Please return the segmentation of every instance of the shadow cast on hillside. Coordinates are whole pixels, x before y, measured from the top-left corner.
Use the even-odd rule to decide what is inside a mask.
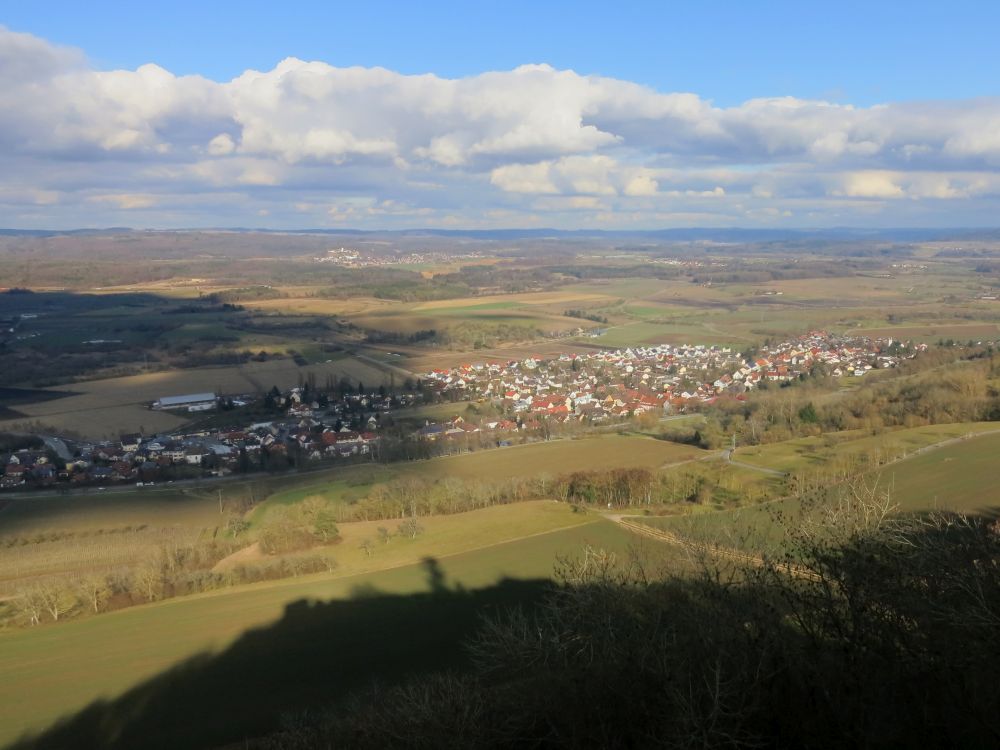
[[[484,614],[515,605],[532,605],[551,584],[545,580],[502,580],[489,587],[472,590],[448,587],[436,559],[425,559],[429,591],[410,595],[387,594],[371,588],[356,590],[351,599],[316,602],[301,600],[288,604],[282,618],[268,627],[248,631],[222,653],[196,655],[110,701],[100,700],[37,735],[25,737],[10,746],[11,750],[94,748],[183,748],[216,747],[280,729],[283,717],[330,704],[350,692],[375,682],[393,681],[410,674],[465,667],[468,658],[462,643],[476,628]]]

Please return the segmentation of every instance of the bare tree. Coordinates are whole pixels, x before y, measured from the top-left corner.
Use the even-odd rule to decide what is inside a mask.
[[[410,517],[401,522],[398,527],[399,534],[415,539],[419,534],[423,533],[424,528],[415,517]]]
[[[53,621],[58,621],[59,617],[72,609],[77,603],[63,580],[50,580],[39,584],[36,589],[38,598],[44,610],[52,617]]]
[[[82,575],[75,582],[75,588],[82,600],[88,604],[94,613],[98,613],[106,600],[110,597],[111,591],[107,575],[96,573]]]
[[[137,568],[134,573],[134,580],[140,591],[144,595],[148,601],[153,601],[157,596],[162,583],[162,571],[160,567],[154,563],[147,563]]]
[[[22,592],[16,597],[15,602],[22,614],[26,616],[30,624],[34,626],[39,624],[41,616],[44,610],[43,602],[36,589],[33,587]]]
[[[359,545],[361,549],[365,552],[367,557],[370,558],[374,555],[375,546],[372,541],[366,538]]]

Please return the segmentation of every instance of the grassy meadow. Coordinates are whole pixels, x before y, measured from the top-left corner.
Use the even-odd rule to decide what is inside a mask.
[[[349,502],[364,496],[376,485],[392,480],[413,478],[433,482],[448,478],[499,482],[511,478],[555,477],[576,471],[596,470],[620,467],[641,467],[653,470],[669,465],[699,459],[709,454],[694,447],[643,436],[610,434],[570,440],[565,439],[436,458],[428,460],[379,466],[362,466],[349,468],[329,478],[317,479],[273,495],[253,512],[252,518],[259,521],[265,517],[270,507],[295,503],[311,495],[318,495],[335,502]]]
[[[939,510],[962,513],[1000,515],[1000,494],[996,458],[1000,449],[1000,434],[974,434],[969,425],[939,427],[936,443],[948,439],[948,444],[909,456],[868,475],[869,484],[876,482],[879,490],[889,492],[891,502],[901,514]],[[793,529],[804,520],[802,500],[790,497],[773,502],[731,510],[697,513],[684,516],[640,519],[643,523],[667,529],[688,538],[745,549],[773,549],[784,537],[783,527]],[[835,485],[821,491],[809,507],[818,510],[833,502],[839,489]],[[928,447],[928,435],[908,431],[921,447]]]
[[[891,430],[874,435],[858,430],[848,431],[795,439],[773,444],[744,447],[737,450],[732,458],[740,462],[785,473],[791,473],[825,465],[834,459],[862,455],[879,451],[902,455],[912,453],[944,441],[999,430],[1000,426],[994,422],[942,424]]]

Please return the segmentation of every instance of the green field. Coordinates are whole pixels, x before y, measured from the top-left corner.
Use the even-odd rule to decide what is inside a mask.
[[[913,428],[893,430],[874,435],[859,430],[834,433],[813,437],[799,438],[773,444],[738,449],[733,458],[744,463],[788,473],[826,464],[833,458],[854,455],[858,456],[873,451],[889,451],[895,454],[908,454],[940,442],[979,433],[1000,430],[1000,423],[990,422],[931,425]]]
[[[645,467],[651,469],[703,457],[706,452],[694,447],[642,436],[606,435],[573,440],[556,440],[444,457],[409,463],[398,463],[379,468],[374,476],[372,467],[359,467],[344,470],[335,480],[315,480],[270,497],[254,515],[258,518],[269,506],[296,502],[310,495],[321,495],[329,500],[342,501],[356,499],[377,483],[392,479],[415,478],[431,482],[447,478],[467,480],[498,481],[513,478],[529,478],[547,475],[553,478],[575,471],[604,469],[620,467]]]
[[[333,545],[315,548],[311,552],[333,558],[337,564],[336,575],[351,575],[416,563],[428,556],[441,557],[486,547],[496,544],[593,522],[597,516],[573,508],[567,504],[548,500],[539,500],[492,507],[457,514],[420,517],[419,521],[424,531],[414,539],[398,534],[398,521],[362,521],[339,524],[341,540]],[[216,567],[220,569],[243,562],[254,562],[264,557],[255,546],[237,553]],[[393,538],[384,543],[379,538],[378,530],[381,526],[391,533]],[[360,546],[365,539],[374,545],[370,555]]]
[[[529,444],[490,451],[447,457],[414,465],[415,473],[422,478],[434,480],[446,477],[469,479],[499,480],[510,477],[528,477],[546,473],[555,476],[579,470],[598,470],[623,467],[646,467],[652,469],[668,464],[702,457],[706,453],[695,447],[639,436],[605,435],[572,440],[556,440],[539,444]]]
[[[438,565],[418,564],[368,574],[333,578],[326,574],[255,585],[157,603],[58,625],[0,634],[0,743],[9,742],[26,730],[38,730],[94,701],[111,698],[167,669],[201,655],[147,689],[173,693],[172,682],[186,684],[186,690],[163,703],[143,693],[127,718],[133,721],[153,704],[164,710],[204,702],[198,709],[164,722],[163,735],[148,736],[146,747],[171,746],[162,737],[175,736],[187,724],[220,728],[220,740],[239,740],[244,727],[272,726],[283,706],[316,702],[380,675],[397,673],[415,662],[446,665],[462,660],[455,647],[457,621],[471,628],[491,598],[476,599],[477,594],[446,594],[457,586],[473,589],[492,586],[502,579],[538,579],[550,576],[557,553],[575,554],[586,543],[624,551],[633,539],[610,522],[599,521],[439,559]],[[406,595],[430,589],[439,593],[418,608],[390,595]],[[269,627],[278,634],[291,627],[293,637],[266,646]],[[372,620],[358,613],[377,604],[387,609]],[[340,614],[332,620],[319,618],[323,629],[308,618],[321,612]],[[213,660],[226,664],[224,677],[211,669]],[[515,587],[508,604],[527,593]],[[242,660],[248,650],[255,654],[251,664]],[[216,658],[242,636],[236,647]],[[441,602],[440,612],[435,612],[434,601]],[[473,611],[455,611],[460,604]]]
[[[975,513],[996,513],[1000,506],[1000,466],[997,459],[1000,454],[1000,435],[984,435],[919,455],[886,469],[882,474],[892,487],[893,501],[906,511],[936,509]]]
[[[966,439],[921,453],[886,466],[869,476],[869,482],[877,477],[879,489],[889,491],[892,504],[902,513],[936,510],[995,515],[1000,513],[1000,485],[998,478],[996,457],[1000,452],[1000,434],[988,434]],[[643,523],[671,530],[687,538],[741,548],[772,549],[783,539],[782,525],[792,529],[802,519],[802,505],[798,499],[788,498],[766,504],[733,510],[680,517],[642,518]],[[828,490],[826,502],[832,502],[837,487]]]
[[[611,328],[595,340],[603,347],[615,348],[657,343],[682,343],[686,342],[711,343],[716,342],[706,340],[704,331],[695,332],[688,326],[647,322],[633,322]]]

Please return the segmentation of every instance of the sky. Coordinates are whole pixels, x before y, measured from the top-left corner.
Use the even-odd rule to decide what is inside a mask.
[[[994,31],[1000,27],[1000,2],[801,2],[631,3],[554,2],[412,3],[196,3],[183,0],[169,4],[81,2],[16,3],[0,8],[0,226],[21,228],[132,227],[354,227],[368,229],[533,227],[639,229],[683,226],[798,227],[996,227],[1000,222],[1000,61]]]

